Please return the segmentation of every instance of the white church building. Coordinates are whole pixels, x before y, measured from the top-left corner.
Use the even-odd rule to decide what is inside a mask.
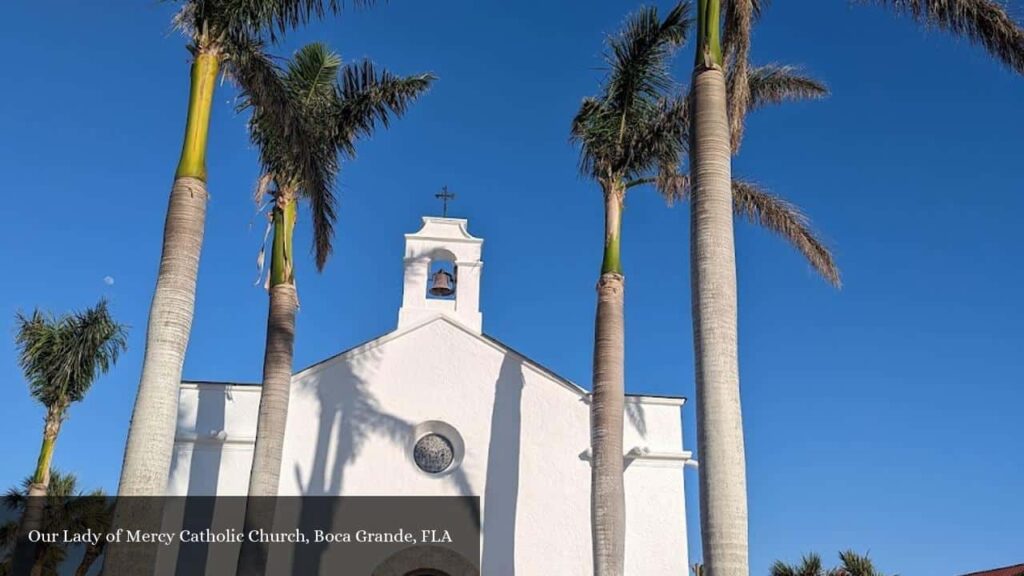
[[[479,298],[483,268],[482,239],[470,236],[465,219],[425,217],[420,231],[405,236],[404,293],[395,330],[294,373],[279,488],[282,495],[471,495],[481,497],[482,537],[480,565],[485,576],[580,576],[592,574],[590,521],[589,392],[485,333]],[[626,398],[625,479],[627,515],[626,574],[630,576],[685,576],[688,571],[683,469],[692,456],[683,447],[681,413],[684,398],[632,395]],[[244,495],[247,488],[261,390],[259,385],[196,381],[182,383],[173,463],[168,486],[169,495]],[[425,564],[382,573],[463,576],[458,567]]]

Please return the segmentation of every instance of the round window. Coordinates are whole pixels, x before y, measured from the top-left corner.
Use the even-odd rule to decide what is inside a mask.
[[[434,474],[442,473],[450,467],[455,459],[455,452],[450,440],[441,434],[435,433],[430,433],[423,436],[416,442],[413,452],[413,458],[418,467],[426,472]]]

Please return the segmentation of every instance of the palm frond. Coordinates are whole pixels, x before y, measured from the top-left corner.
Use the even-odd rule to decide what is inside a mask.
[[[723,36],[722,41],[725,54],[736,52],[734,42],[739,41],[746,41],[749,45],[749,38],[751,33],[752,25],[759,20],[770,3],[770,0],[722,0],[723,12]],[[745,36],[747,40],[741,40]]]
[[[602,181],[644,178],[670,162],[677,165],[684,143],[680,142],[683,124],[679,120],[680,110],[685,111],[685,99],[679,96],[669,70],[670,57],[678,46],[685,42],[690,24],[690,2],[680,2],[661,20],[655,7],[645,7],[630,16],[619,34],[609,38],[606,59],[609,68],[600,95],[583,100],[570,128],[570,141],[580,147],[580,173]]]
[[[837,288],[841,287],[840,272],[828,247],[817,236],[811,227],[809,218],[795,205],[762,189],[757,184],[733,178],[732,182],[733,206],[734,214],[782,236],[804,255],[810,265],[828,282]],[[670,207],[675,201],[688,201],[691,193],[689,174],[667,173],[645,181],[654,182]]]
[[[200,31],[206,28],[216,35],[225,34],[230,35],[241,34],[261,36],[265,34],[271,42],[277,42],[282,34],[312,20],[321,18],[328,14],[336,14],[341,12],[345,6],[344,0],[191,0],[187,3],[195,7],[192,11],[193,28]],[[375,0],[352,0],[351,4],[356,7],[372,6]]]
[[[823,576],[823,567],[821,557],[817,554],[811,553],[802,558],[798,576]]]
[[[580,147],[579,171],[583,174],[594,175],[603,170],[598,168],[597,164],[603,156],[600,143],[608,139],[598,134],[602,127],[607,126],[607,122],[602,122],[600,117],[604,112],[603,106],[596,98],[587,97],[582,100],[580,107],[572,121],[570,129],[570,142]]]
[[[656,100],[673,87],[673,83],[668,66],[668,59],[675,49],[685,43],[691,22],[689,2],[679,2],[661,21],[655,7],[642,7],[628,18],[623,30],[619,34],[608,39],[609,52],[605,56],[609,71],[605,92],[605,100],[608,107],[624,115],[628,113],[637,102]]]
[[[797,569],[779,560],[778,560],[770,567],[770,576],[799,576]]]
[[[733,154],[739,150],[748,107],[750,103],[750,89],[747,81],[750,65],[750,56],[751,36],[755,10],[754,0],[729,0],[725,3],[723,40],[725,57],[729,80],[727,85],[728,114],[730,126],[730,138]]]
[[[735,62],[727,69],[727,82],[729,94],[731,142],[732,151],[735,155],[741,147],[746,117],[749,112],[770,104],[780,103],[787,100],[815,99],[828,96],[828,87],[822,82],[812,77],[805,75],[796,67],[772,64],[751,68],[740,62]]]
[[[810,220],[796,206],[764,190],[754,183],[738,180],[734,178],[732,184],[734,211],[751,222],[779,234],[801,252],[810,264],[824,279],[837,288],[841,286],[840,272],[829,249],[816,235],[810,226]]]
[[[333,186],[304,186],[300,189],[303,195],[309,201],[313,226],[313,252],[317,270],[322,271],[333,250],[334,227],[337,217],[337,200],[333,190]]]
[[[780,561],[776,561],[773,565],[770,572],[771,576],[825,576],[822,565],[821,559],[819,555],[812,553],[804,556],[801,560],[801,563],[797,566],[788,565]]]
[[[688,174],[681,174],[677,172],[666,172],[659,173],[654,182],[656,188],[668,204],[670,206],[679,201],[685,201],[688,197],[690,193],[690,179]]]
[[[841,564],[836,571],[839,576],[885,576],[882,572],[876,569],[868,554],[861,555],[851,550],[847,550],[839,553]]]
[[[250,136],[260,153],[260,160],[264,172],[286,179],[287,185],[304,191],[309,195],[333,200],[333,185],[339,166],[336,154],[324,146],[310,145],[323,138],[324,127],[306,115],[296,103],[283,73],[264,51],[262,43],[250,37],[236,36],[231,39],[231,74],[245,95],[239,108],[251,110]],[[315,245],[314,250],[318,269],[322,269],[331,251],[330,242],[322,240],[333,235],[334,211],[330,209],[322,212],[328,216],[326,231],[321,224]]]
[[[686,154],[689,122],[688,113],[688,98],[684,95],[678,95],[674,98],[661,100],[649,118],[639,123],[643,130],[631,131],[633,139],[628,148],[633,159],[623,167],[627,178],[641,177],[652,171],[657,171],[656,183],[668,183],[668,176],[676,173],[683,157]]]
[[[111,318],[105,299],[101,300],[95,307],[59,317],[36,310],[30,315],[17,314],[18,329],[15,337],[19,363],[28,381],[32,395],[47,407],[63,405],[81,400],[98,376],[107,372],[126,348],[127,330]]]
[[[429,73],[403,77],[397,76],[385,70],[377,70],[370,60],[349,66],[342,71],[334,119],[338,137],[336,144],[349,156],[355,156],[354,144],[355,138],[371,136],[378,123],[385,128],[389,126],[391,116],[400,117],[407,111],[409,105],[429,88],[436,77]]]
[[[429,74],[401,77],[376,69],[369,61],[342,67],[341,58],[321,43],[306,45],[297,52],[284,72],[273,65],[257,46],[253,48],[254,80],[267,77],[265,85],[242,85],[245,96],[241,107],[251,109],[250,134],[259,151],[264,173],[273,175],[280,189],[294,190],[309,203],[313,225],[314,252],[317,268],[321,271],[332,251],[332,242],[337,213],[334,184],[340,169],[339,153],[354,158],[356,139],[372,134],[378,124],[386,127],[392,117],[403,115],[411,102],[428,88],[435,77]]]
[[[829,91],[826,85],[821,81],[802,73],[797,67],[775,64],[769,64],[753,68],[748,75],[748,83],[750,100],[749,109],[757,109],[770,104],[774,104],[792,100],[802,100],[822,98],[828,96]]]
[[[336,198],[334,194],[334,184],[340,169],[336,148],[336,134],[331,115],[335,106],[337,77],[342,64],[340,56],[330,51],[325,44],[315,43],[305,46],[296,53],[289,65],[285,76],[293,97],[290,106],[302,117],[307,135],[302,141],[283,142],[284,158],[290,166],[279,166],[278,173],[294,183],[300,195],[307,199],[311,207],[314,232],[313,250],[318,270],[322,270],[333,248],[332,243],[336,218]],[[294,167],[302,165],[302,157],[310,158],[310,169],[315,169],[314,177],[302,176]]]
[[[411,103],[430,86],[435,77],[429,73],[406,77],[398,77],[386,71],[377,71],[371,62],[365,61],[359,64],[347,66],[341,72],[340,85],[335,87],[333,104],[328,112],[330,116],[318,119],[330,132],[330,147],[321,150],[319,155],[326,164],[328,154],[336,164],[337,151],[355,158],[355,142],[359,137],[370,136],[378,124],[388,127],[391,116],[402,116]],[[336,199],[332,187],[302,186],[299,190],[309,203],[313,225],[314,249],[318,269],[322,269],[331,251],[336,217]]]
[[[302,106],[309,106],[317,99],[328,101],[334,88],[338,72],[342,64],[341,56],[331,51],[327,45],[319,42],[314,42],[304,46],[297,51],[290,62],[285,75],[285,84]]]
[[[1010,15],[1004,5],[996,0],[862,0],[891,7],[898,13],[906,15],[923,24],[944,30],[982,46],[994,57],[1018,73],[1024,74],[1024,29]]]
[[[196,34],[199,23],[197,14],[201,7],[195,2],[184,2],[171,20],[171,27],[189,38],[194,39]]]

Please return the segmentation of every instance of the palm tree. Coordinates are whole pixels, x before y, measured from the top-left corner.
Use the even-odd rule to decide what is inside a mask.
[[[126,346],[126,328],[111,317],[105,299],[96,305],[86,310],[57,317],[37,309],[30,315],[17,314],[16,321],[18,326],[15,339],[18,352],[19,363],[29,384],[30,392],[46,409],[42,444],[35,471],[27,488],[28,500],[22,518],[22,535],[40,526],[45,498],[51,479],[50,468],[56,441],[71,404],[83,400],[96,378],[105,373],[114,365]]]
[[[695,359],[698,441],[701,452],[700,484],[703,555],[710,576],[744,576],[748,574],[746,484],[738,369],[736,279],[732,211],[731,153],[737,150],[745,112],[750,102],[749,83],[743,80],[749,75],[750,28],[766,4],[766,0],[699,0],[697,23],[698,38],[691,95],[692,141],[689,152],[692,181],[691,226],[691,282]],[[995,0],[875,0],[922,23],[941,28],[979,44],[1012,69],[1024,73],[1024,32]]]
[[[387,127],[392,116],[401,116],[415,99],[429,87],[434,77],[428,74],[400,77],[377,69],[368,60],[342,67],[342,59],[323,44],[313,43],[299,50],[282,75],[282,82],[288,91],[290,108],[309,126],[316,128],[307,140],[297,143],[289,140],[252,98],[243,102],[243,106],[252,108],[254,113],[250,128],[252,139],[259,149],[264,172],[257,189],[257,202],[269,195],[271,201],[272,251],[268,282],[270,296],[262,388],[254,452],[249,484],[250,504],[259,504],[251,498],[276,496],[278,489],[292,372],[297,301],[293,241],[299,199],[309,204],[314,230],[314,249],[318,270],[323,267],[331,250],[336,203],[331,190],[339,169],[338,155],[354,158],[357,138],[371,135],[379,124]],[[316,158],[319,171],[317,182],[327,183],[327,187],[308,186],[301,168],[305,157]],[[261,574],[263,555],[255,554],[258,544],[244,544],[240,561],[257,562],[245,568]],[[263,506],[250,507],[247,522],[250,526],[270,528],[270,519],[258,512]]]
[[[96,306],[82,311],[57,317],[37,309],[30,315],[16,314],[17,332],[15,339],[21,367],[28,381],[31,395],[45,407],[43,440],[29,496],[45,496],[49,483],[52,455],[59,432],[71,404],[82,401],[96,379],[112,367],[126,347],[127,329],[112,318],[105,300],[101,300]]]
[[[66,530],[73,533],[79,533],[88,530],[98,533],[106,532],[109,525],[111,511],[102,489],[97,489],[87,493],[80,491],[77,487],[77,477],[73,474],[53,470],[50,476],[46,495],[39,499],[44,504],[39,529],[49,533],[60,533]],[[9,556],[0,566],[0,574],[28,574],[38,576],[62,573],[58,569],[67,556],[67,543],[56,544],[40,542],[28,557],[30,563],[15,571],[12,565],[14,559]],[[36,498],[29,495],[36,479],[30,475],[23,481],[20,487],[12,487],[2,499],[5,507],[15,513],[24,513]],[[0,549],[10,549],[16,543],[20,529],[17,523],[12,521],[0,526]],[[95,558],[91,552],[96,547],[89,545],[75,575],[85,575]]]
[[[833,571],[830,570],[826,572],[823,567],[820,556],[812,553],[804,556],[799,565],[789,565],[781,561],[776,561],[772,566],[770,570],[771,576],[834,576]]]
[[[584,99],[571,127],[571,140],[581,148],[580,174],[596,181],[603,195],[605,218],[603,258],[597,290],[591,412],[592,483],[591,488],[591,514],[594,575],[619,576],[623,573],[625,530],[625,510],[623,480],[624,357],[624,279],[620,253],[620,238],[622,211],[628,189],[651,182],[661,187],[671,179],[657,178],[657,174],[674,174],[684,147],[682,126],[677,120],[686,103],[669,74],[670,57],[687,39],[689,4],[681,1],[660,20],[656,8],[644,7],[629,17],[620,33],[607,39],[606,63],[608,71],[599,96]]]
[[[614,166],[613,154],[620,153],[637,162],[650,162],[647,166],[628,175],[624,189],[651,183],[671,202],[686,199],[690,196],[689,175],[678,172],[676,166],[688,147],[691,128],[688,102],[677,97],[671,105],[661,102],[663,114],[654,122],[641,118],[641,123],[628,125],[633,119],[624,120],[596,107],[600,100],[586,99],[574,123],[573,138],[584,146],[582,162],[584,173],[602,182],[601,168],[594,168],[601,161],[606,166]],[[839,271],[829,250],[813,231],[807,218],[796,206],[767,192],[752,182],[734,181],[732,202],[735,213],[782,236],[797,248],[827,281],[839,285]],[[748,78],[752,109],[782,101],[822,97],[828,93],[826,87],[815,79],[805,76],[790,66],[769,65],[754,69]],[[615,151],[617,143],[606,140],[615,136],[615,130],[626,131],[649,131],[645,144],[664,138],[657,161],[646,160],[634,150]],[[605,402],[621,400],[623,387],[599,399],[597,379],[597,355],[595,351],[595,391],[592,409],[602,411],[603,415],[620,418],[607,424],[607,429],[618,431],[618,444],[606,453],[621,451],[621,409],[605,409]],[[615,239],[610,251],[606,245],[605,260],[619,264],[618,221],[622,203],[620,198],[606,213],[615,213],[614,228],[605,235]],[[633,81],[641,75],[632,68],[638,64],[612,61],[612,71],[623,70],[618,79],[609,75],[608,85]],[[612,46],[613,55],[632,53],[639,62],[646,58],[638,49]],[[621,479],[621,469],[600,472],[603,484],[608,476]],[[608,159],[591,160],[594,151],[608,155]],[[621,341],[613,357],[622,358]],[[607,530],[596,526],[598,516],[594,511],[595,532]],[[625,138],[643,139],[639,136],[626,132]],[[621,269],[617,269],[618,278],[611,278],[622,284]],[[611,101],[606,87],[603,102]],[[594,476],[599,474],[595,456]],[[614,466],[612,459],[602,465]],[[609,435],[603,431],[599,435],[606,439]],[[621,295],[618,314],[621,319]],[[599,322],[602,317],[599,300]],[[594,452],[599,452],[595,441]]]
[[[832,571],[835,576],[885,576],[882,572],[876,569],[867,554],[862,555],[858,554],[851,550],[847,550],[839,553],[841,565]]]
[[[820,556],[812,553],[803,557],[799,565],[789,565],[781,561],[776,561],[771,568],[771,576],[884,576],[884,574],[876,569],[867,554],[863,555],[858,554],[850,550],[839,552],[840,566],[827,570],[823,568]]]
[[[273,61],[264,53],[264,43],[275,41],[279,34],[314,17],[341,10],[343,0],[178,0],[182,3],[173,24],[185,34],[192,59],[190,93],[183,145],[170,196],[165,223],[161,259],[149,317],[142,373],[128,436],[119,487],[119,496],[151,496],[164,494],[171,459],[180,376],[193,318],[198,265],[203,237],[207,198],[205,158],[213,96],[220,70],[235,82],[261,110],[266,111],[266,122],[271,123],[292,142],[304,141],[308,130],[286,105],[286,92]],[[318,175],[314,158],[302,157],[298,168],[313,186]],[[372,0],[352,0],[357,4],[368,4]]]

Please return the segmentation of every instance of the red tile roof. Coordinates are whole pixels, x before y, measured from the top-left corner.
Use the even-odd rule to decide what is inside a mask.
[[[969,573],[962,576],[1024,576],[1024,563],[990,570]]]

